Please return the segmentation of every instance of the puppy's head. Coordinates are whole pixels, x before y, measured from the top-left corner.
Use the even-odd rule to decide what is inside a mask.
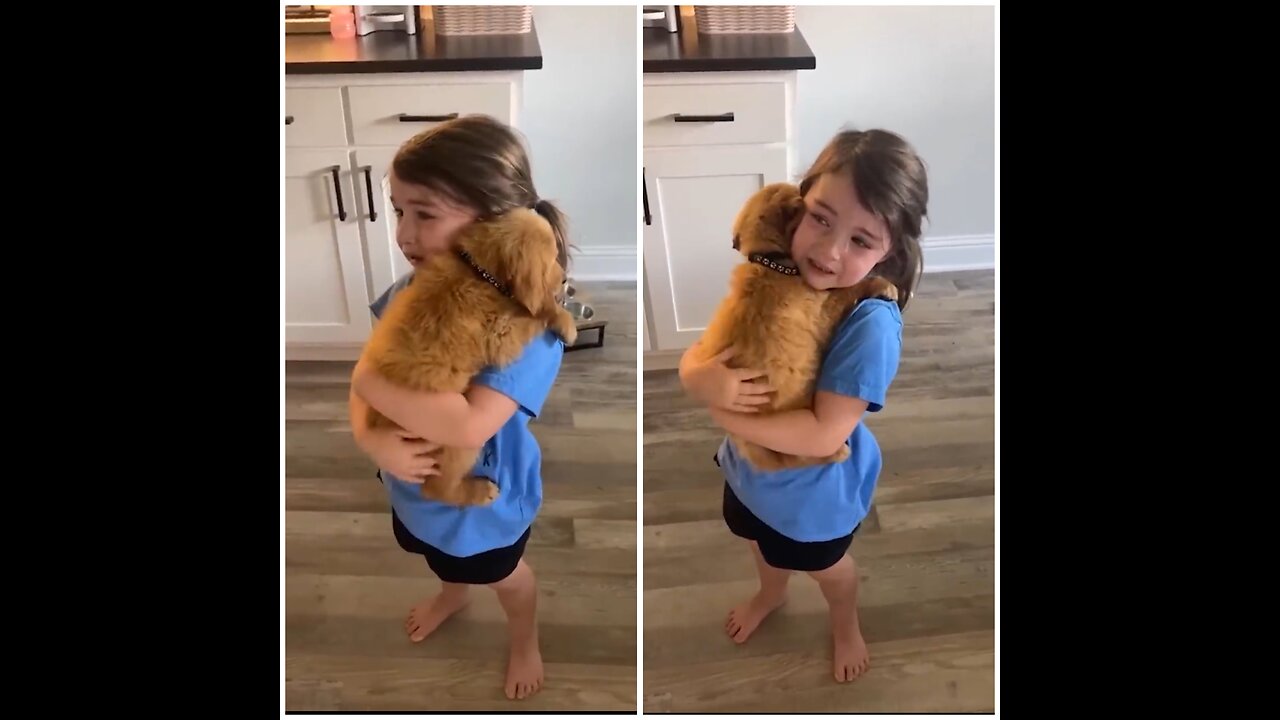
[[[468,252],[480,267],[486,270],[511,291],[514,300],[536,318],[552,323],[559,308],[558,295],[564,287],[565,273],[558,262],[559,248],[555,234],[549,222],[533,210],[518,208],[493,219],[475,223],[464,229],[458,240],[458,247]]]
[[[803,217],[804,205],[797,186],[785,183],[774,183],[763,187],[749,198],[738,212],[733,225],[733,247],[745,256],[755,253],[790,253],[793,232]]]

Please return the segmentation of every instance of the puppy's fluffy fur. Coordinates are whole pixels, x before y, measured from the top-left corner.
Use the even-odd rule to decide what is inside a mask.
[[[761,414],[812,407],[819,367],[837,324],[860,300],[875,296],[897,301],[897,288],[884,278],[870,277],[849,288],[822,291],[811,288],[800,275],[786,275],[756,263],[744,262],[733,270],[729,291],[703,334],[699,360],[705,361],[733,345],[737,350],[729,365],[765,371],[767,382],[776,389],[769,403],[757,406]],[[736,216],[733,227],[734,247],[746,258],[755,253],[770,254],[783,265],[795,267],[790,255],[793,234],[806,210],[797,187],[784,183],[767,185],[749,198]],[[821,458],[784,454],[731,435],[743,456],[756,468],[767,471],[844,461],[850,452],[845,444],[833,455]]]
[[[558,301],[557,292],[563,287],[564,273],[557,261],[557,242],[548,222],[532,210],[516,209],[495,219],[471,224],[462,230],[454,247],[468,252],[479,267],[507,286],[513,297],[509,298],[480,276],[454,251],[437,254],[418,269],[412,282],[391,300],[362,352],[377,372],[399,386],[418,391],[464,393],[472,379],[486,366],[504,366],[515,360],[530,341],[550,327],[571,345],[577,336],[574,320]],[[442,446],[437,455],[439,475],[428,477],[422,486],[422,496],[458,506],[487,505],[497,497],[500,488],[487,478],[469,476],[480,450]],[[369,427],[396,427],[394,422],[370,408]]]

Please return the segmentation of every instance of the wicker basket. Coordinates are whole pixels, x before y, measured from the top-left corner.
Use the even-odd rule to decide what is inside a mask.
[[[787,33],[793,31],[795,26],[795,6],[695,6],[695,18],[699,33],[716,34],[771,33]]]
[[[436,35],[479,35],[502,34],[522,34],[530,32],[532,24],[532,6],[474,6],[456,5],[440,6],[432,6],[432,14]]]

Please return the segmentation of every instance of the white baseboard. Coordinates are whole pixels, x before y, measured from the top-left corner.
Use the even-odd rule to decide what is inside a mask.
[[[684,353],[684,349],[678,349],[674,350],[660,350],[646,351],[643,356],[643,371],[645,372],[678,369],[680,360]]]
[[[363,349],[363,344],[345,344],[322,345],[306,344],[286,344],[285,357],[286,361],[358,361]]]
[[[636,248],[632,246],[600,246],[590,245],[576,248],[572,253],[570,275],[574,280],[587,281],[636,281]]]
[[[924,273],[988,269],[995,269],[995,235],[964,235],[960,236],[926,237],[920,242],[924,258]]]

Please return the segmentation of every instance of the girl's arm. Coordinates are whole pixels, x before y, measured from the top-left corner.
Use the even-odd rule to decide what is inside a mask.
[[[868,403],[861,399],[820,390],[816,395],[813,409],[803,409],[768,415],[750,414],[711,409],[713,420],[728,432],[742,437],[749,441],[782,453],[813,457],[824,457],[836,452],[847,439],[868,408]]]
[[[352,388],[373,407],[406,430],[434,443],[457,447],[481,448],[518,411],[537,418],[558,374],[563,354],[563,342],[552,333],[547,332],[526,346],[519,358],[503,368],[487,368],[474,378],[466,393],[432,393],[412,391],[395,386],[362,360],[357,365],[352,378]]]
[[[510,419],[517,409],[517,403],[506,395],[483,385],[474,385],[465,393],[430,393],[409,390],[396,386],[376,372],[362,360],[356,367],[352,379],[352,391],[371,406],[400,426],[418,436],[442,445],[479,449]]]
[[[678,373],[683,389],[694,399],[707,407],[746,413],[758,412],[757,406],[769,402],[767,394],[774,391],[767,383],[755,381],[764,375],[763,371],[751,369],[735,369],[727,367],[726,363],[734,356],[735,348],[729,348],[707,361],[700,363],[694,359],[695,354],[700,354],[701,341],[697,341],[681,356]]]
[[[355,391],[353,386],[349,393],[349,422],[352,430],[353,438],[358,448],[366,454],[370,454],[368,443],[370,431],[367,425],[367,421],[369,406]]]
[[[813,408],[762,416],[711,409],[713,419],[728,432],[740,435],[750,441],[779,452],[812,457],[824,457],[836,452],[867,413],[881,411],[888,389],[896,374],[900,358],[902,321],[897,304],[888,301],[870,300],[859,305],[839,326],[822,365],[817,383]]]

